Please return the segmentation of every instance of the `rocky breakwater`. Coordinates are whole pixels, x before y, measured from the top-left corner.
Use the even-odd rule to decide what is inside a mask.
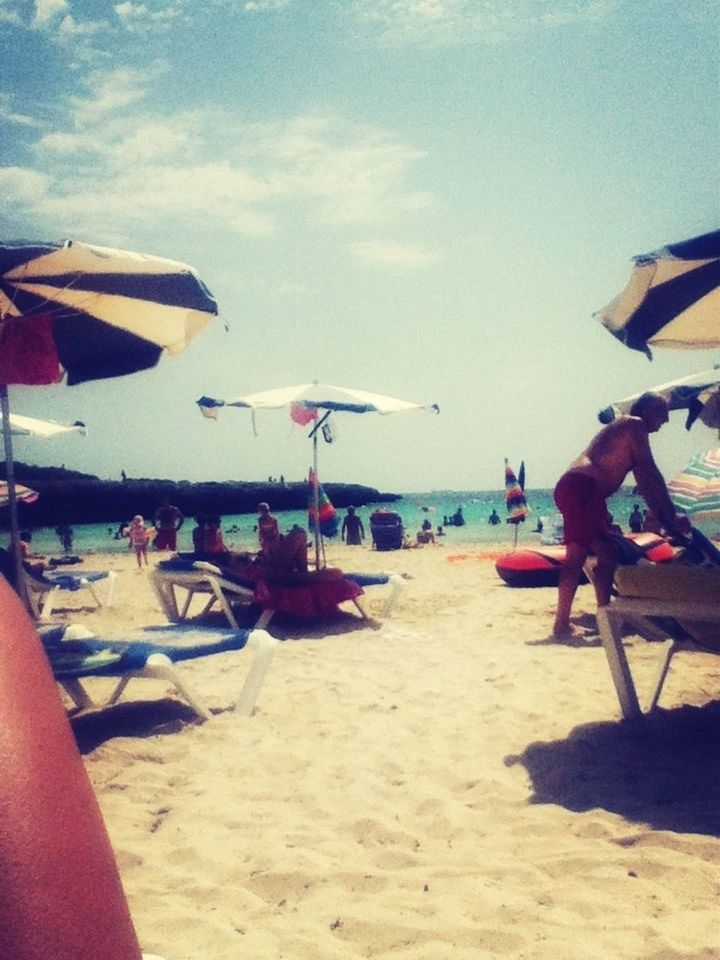
[[[112,481],[62,468],[30,466],[22,463],[15,463],[15,481],[28,486],[41,494],[34,504],[19,504],[20,526],[45,526],[65,520],[71,523],[120,522],[137,513],[149,518],[166,497],[188,517],[207,512],[228,515],[256,512],[258,502],[267,501],[274,511],[307,509],[308,486],[306,482],[196,482],[141,478]],[[400,499],[400,495],[381,492],[374,488],[356,484],[323,483],[323,488],[336,508],[391,502]],[[8,526],[7,510],[0,513],[0,525]],[[6,479],[5,463],[0,465],[0,478]]]

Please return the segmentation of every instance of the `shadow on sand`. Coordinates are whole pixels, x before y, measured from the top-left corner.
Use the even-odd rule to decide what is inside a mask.
[[[660,710],[640,720],[589,724],[577,728],[563,741],[531,743],[520,755],[506,757],[507,766],[519,764],[525,767],[532,781],[533,791],[531,802],[541,804],[557,804],[575,812],[584,812],[599,807],[658,829],[720,836],[720,702],[713,702],[700,707],[685,706],[671,710]]]
[[[148,701],[139,700],[119,703],[86,713],[71,718],[71,724],[78,747],[82,754],[87,754],[109,740],[119,737],[129,737],[142,738],[160,735],[175,734],[188,724],[200,722],[198,716],[192,708],[176,700],[168,699]]]

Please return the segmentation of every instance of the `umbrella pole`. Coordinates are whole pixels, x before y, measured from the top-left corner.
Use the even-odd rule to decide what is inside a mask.
[[[27,592],[25,588],[24,573],[20,544],[13,456],[11,433],[9,415],[9,405],[7,384],[0,384],[0,406],[2,413],[2,426],[6,466],[6,474],[8,489],[8,505],[10,520],[10,550],[15,571],[16,591],[26,606],[28,605]]]
[[[313,470],[315,478],[315,482],[313,486],[313,502],[315,523],[314,524],[315,554],[315,566],[316,570],[321,569],[320,560],[320,537],[319,512],[319,488],[318,465],[317,434],[317,428],[313,434]]]

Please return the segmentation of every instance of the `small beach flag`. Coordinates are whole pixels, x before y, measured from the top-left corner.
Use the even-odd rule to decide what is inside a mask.
[[[339,528],[339,523],[336,511],[324,490],[318,482],[317,476],[311,468],[309,475],[308,525],[311,531],[318,530],[323,537],[331,538],[337,535]],[[317,487],[317,501],[314,494]],[[315,507],[315,502],[317,502],[317,514]]]

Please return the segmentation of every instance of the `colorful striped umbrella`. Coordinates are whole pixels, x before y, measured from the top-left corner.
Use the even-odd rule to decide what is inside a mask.
[[[38,499],[39,495],[37,492],[21,484],[15,484],[15,497],[18,502],[33,503]],[[0,507],[8,506],[10,500],[9,487],[7,481],[0,481]]]
[[[309,529],[314,532],[318,531],[324,537],[331,538],[337,535],[339,528],[339,523],[336,510],[319,482],[315,473],[311,468],[308,479],[309,488],[308,511],[308,519]]]
[[[703,349],[720,346],[720,230],[664,247],[654,252],[634,257],[635,265],[628,284],[621,294],[595,315],[610,332],[628,347],[651,355],[650,346]]]
[[[694,456],[681,474],[667,485],[672,500],[677,509],[689,515],[695,520],[720,520],[720,449],[715,449]]]
[[[507,522],[515,525],[515,544],[517,543],[518,525],[523,522],[530,512],[523,490],[519,483],[513,470],[509,465],[509,461],[505,457],[505,500],[508,513]]]

